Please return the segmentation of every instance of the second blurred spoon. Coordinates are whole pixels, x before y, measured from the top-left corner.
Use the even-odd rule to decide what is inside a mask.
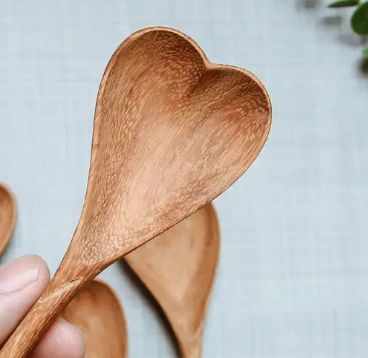
[[[102,281],[94,280],[82,289],[74,298],[65,309],[63,316],[71,323],[78,327],[84,336],[86,348],[85,358],[99,358],[103,357],[116,358],[123,358],[127,357],[127,332],[126,323],[123,311],[118,299],[112,289]]]
[[[149,290],[160,305],[172,327],[178,341],[181,354],[183,358],[197,358],[201,356],[201,347],[204,322],[208,301],[214,278],[219,255],[219,226],[213,206],[209,204],[156,238],[137,249],[125,257],[129,265]]]

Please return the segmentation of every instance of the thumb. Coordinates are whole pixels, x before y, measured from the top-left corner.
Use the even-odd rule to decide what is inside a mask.
[[[4,266],[0,267],[0,347],[22,319],[26,313],[40,296],[42,292],[49,280],[49,270],[43,260],[37,256],[32,255],[19,258]]]

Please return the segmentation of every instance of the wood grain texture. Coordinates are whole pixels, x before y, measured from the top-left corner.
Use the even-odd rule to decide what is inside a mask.
[[[125,317],[119,300],[113,290],[104,282],[97,280],[93,280],[80,291],[67,306],[63,313],[64,318],[79,328],[83,335],[85,340],[86,351],[85,358],[127,358],[127,329]]]
[[[205,316],[210,294],[214,279],[219,255],[220,240],[218,222],[213,205],[209,204],[154,239],[130,253],[124,258],[132,269],[152,294],[161,307],[174,331],[183,358],[197,358],[201,357],[202,338]]]
[[[15,198],[10,189],[4,184],[0,183],[0,255],[3,253],[11,238],[15,227],[16,221],[16,215],[17,211]]]
[[[157,27],[140,30],[123,42],[112,56],[102,80],[96,104],[90,173],[84,207],[79,223],[67,252],[49,287],[13,333],[0,352],[0,357],[25,357],[55,318],[78,290],[114,261],[184,219],[215,198],[239,178],[255,159],[265,143],[271,124],[271,107],[268,94],[258,79],[247,71],[233,67],[210,63],[196,43],[185,35],[175,30]]]

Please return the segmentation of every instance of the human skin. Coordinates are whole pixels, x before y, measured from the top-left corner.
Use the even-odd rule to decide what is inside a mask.
[[[30,308],[38,299],[50,280],[50,275],[49,270],[45,262],[39,256],[31,255],[27,255],[19,258],[7,264],[0,267],[0,347],[22,319]],[[33,352],[30,357],[33,358],[83,358],[85,349],[83,338],[78,329],[64,320],[59,318],[50,328]]]

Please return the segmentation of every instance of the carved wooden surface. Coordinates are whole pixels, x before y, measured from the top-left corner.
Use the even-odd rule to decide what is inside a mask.
[[[55,318],[79,289],[114,261],[191,214],[218,196],[243,174],[260,152],[266,140],[271,124],[271,107],[268,95],[262,84],[254,75],[243,69],[210,63],[196,43],[185,35],[175,30],[157,27],[140,30],[122,43],[112,56],[102,80],[96,105],[91,163],[87,192],[81,218],[68,250],[54,278],[49,287],[13,333],[0,352],[0,357],[11,357],[18,358],[26,356]]]

